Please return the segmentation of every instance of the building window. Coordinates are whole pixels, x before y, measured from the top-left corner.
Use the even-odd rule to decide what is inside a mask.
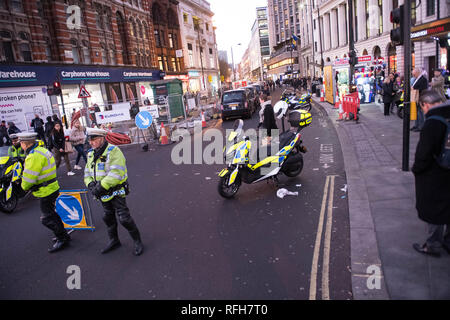
[[[171,62],[172,70],[174,71],[178,71],[177,68],[176,60],[175,58],[171,58]]]
[[[427,0],[426,3],[426,17],[431,16],[435,14],[435,0]]]
[[[174,48],[173,38],[173,34],[171,33],[168,34],[169,46],[170,48]]]
[[[184,23],[188,23],[189,19],[189,15],[187,13],[183,13],[183,19]]]
[[[188,43],[188,51],[189,63],[189,67],[194,67],[194,62],[193,49],[192,44]]]
[[[12,11],[19,12],[23,12],[23,5],[22,0],[11,0],[10,3]]]
[[[11,41],[3,41],[2,43],[2,47],[3,51],[4,61],[9,62],[15,62],[14,54]]]
[[[84,63],[87,64],[91,64],[91,62],[90,51],[88,47],[84,47],[83,49],[83,53]]]
[[[160,70],[164,70],[163,60],[161,56],[158,56],[158,62],[159,68]]]
[[[159,30],[155,29],[154,31],[154,35],[155,39],[156,47],[161,47],[161,40]]]
[[[80,64],[80,57],[79,53],[78,44],[77,40],[73,39],[71,39],[72,49],[72,53],[73,63],[76,64]]]
[[[165,35],[164,30],[160,30],[160,38],[161,46],[164,47],[166,46],[165,37]]]
[[[383,6],[382,4],[383,0],[378,0],[379,14],[379,28],[378,32],[380,36],[383,32],[383,16],[382,14],[383,10]]]

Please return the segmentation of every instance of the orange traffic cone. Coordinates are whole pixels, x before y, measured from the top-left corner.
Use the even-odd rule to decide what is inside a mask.
[[[207,126],[204,114],[203,110],[202,112],[202,128],[205,128]]]
[[[169,144],[168,139],[168,138],[163,122],[161,122],[161,127],[160,131],[161,131],[160,141],[161,145],[165,145]]]
[[[325,101],[324,92],[323,86],[321,89],[320,101],[323,102]]]
[[[337,109],[339,109],[341,102],[338,94],[336,94],[336,100],[334,108]]]
[[[337,121],[341,121],[345,119],[343,117],[345,113],[344,111],[343,106],[343,105],[341,102],[339,105],[339,119],[338,117]],[[344,98],[345,100],[345,97]]]

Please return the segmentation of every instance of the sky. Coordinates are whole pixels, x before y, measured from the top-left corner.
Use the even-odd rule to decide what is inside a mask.
[[[228,51],[228,60],[231,65],[231,48],[233,45],[233,54],[235,64],[239,63],[251,39],[251,29],[256,18],[256,7],[267,6],[267,0],[207,0],[211,5],[211,9],[214,13],[213,24],[217,27],[216,34],[218,49]],[[242,43],[239,47],[238,43]]]

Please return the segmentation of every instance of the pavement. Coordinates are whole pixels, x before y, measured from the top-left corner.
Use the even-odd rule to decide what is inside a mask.
[[[413,249],[412,244],[425,242],[427,231],[427,225],[419,219],[415,207],[415,190],[414,177],[411,171],[406,172],[402,171],[402,120],[395,115],[384,117],[382,104],[361,104],[360,121],[338,121],[338,111],[328,102],[320,102],[319,98],[313,97],[314,105],[328,114],[336,129],[342,148],[347,178],[351,242],[352,290],[354,299],[391,299],[395,300],[412,299],[450,299],[450,255],[443,251],[440,259],[420,254]],[[410,169],[414,161],[414,156],[420,133],[411,132],[410,141]],[[381,266],[381,272],[377,280],[370,275]]]

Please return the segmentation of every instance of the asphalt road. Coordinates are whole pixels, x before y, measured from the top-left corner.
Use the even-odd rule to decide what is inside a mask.
[[[102,212],[99,202],[91,201],[96,231],[74,231],[69,249],[53,254],[46,253],[51,244],[51,233],[40,224],[39,202],[30,198],[22,201],[13,215],[0,214],[0,299],[127,299],[174,300],[247,299],[251,300],[314,299],[351,299],[350,258],[348,208],[345,187],[346,181],[340,145],[333,127],[323,110],[313,109],[313,124],[303,131],[303,140],[309,151],[304,157],[305,163],[303,172],[297,178],[280,177],[281,187],[298,192],[298,196],[286,196],[283,200],[276,196],[277,186],[264,181],[253,185],[243,185],[233,200],[225,200],[217,193],[218,173],[225,165],[189,164],[176,165],[170,160],[174,145],[153,147],[145,154],[135,145],[122,148],[127,159],[129,179],[132,191],[127,200],[133,216],[141,232],[145,248],[144,254],[138,258],[132,255],[133,243],[127,232],[119,225],[122,247],[106,255],[101,255],[100,251],[107,243],[106,229],[101,218]],[[83,175],[80,171],[72,178],[65,175],[65,168],[61,167],[58,172],[62,189],[83,189]],[[81,289],[70,290],[67,286],[68,266],[78,266],[81,273]],[[245,120],[245,128],[256,128],[258,121],[256,113],[252,119]],[[222,123],[222,129],[231,128],[233,120]]]

